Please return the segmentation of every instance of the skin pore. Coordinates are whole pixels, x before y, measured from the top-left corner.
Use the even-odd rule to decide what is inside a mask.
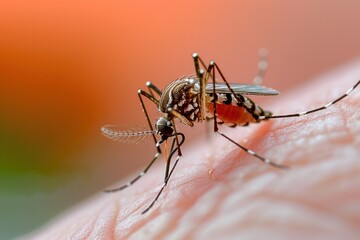
[[[360,233],[360,89],[355,89],[350,96],[326,110],[298,118],[280,119],[273,119],[246,128],[238,127],[233,129],[221,128],[230,138],[277,163],[291,166],[290,170],[286,171],[269,166],[243,151],[217,134],[208,143],[204,139],[182,148],[183,155],[176,170],[163,193],[152,209],[144,215],[140,214],[154,198],[162,184],[164,168],[164,164],[155,164],[145,177],[131,187],[123,191],[110,194],[101,193],[86,202],[76,206],[68,212],[25,239],[222,239],[305,239],[356,239]],[[360,79],[360,61],[330,73],[273,99],[272,103],[264,106],[275,114],[299,112],[321,106],[341,95]],[[119,182],[126,183],[127,179]]]

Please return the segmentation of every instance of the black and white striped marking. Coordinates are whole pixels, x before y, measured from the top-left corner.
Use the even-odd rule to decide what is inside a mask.
[[[321,107],[306,111],[293,114],[278,115],[268,116],[259,116],[260,121],[261,120],[273,118],[279,118],[298,117],[302,116],[319,111],[324,110],[328,108],[346,97],[360,84],[360,80],[344,94],[338,98],[328,103]]]

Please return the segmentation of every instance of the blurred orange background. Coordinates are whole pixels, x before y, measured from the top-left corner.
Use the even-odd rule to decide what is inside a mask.
[[[126,174],[146,164],[154,154],[155,149],[150,140],[140,145],[117,144],[102,137],[99,130],[102,125],[110,123],[129,126],[133,123],[146,123],[136,93],[138,88],[145,88],[145,82],[150,80],[160,88],[179,77],[194,72],[191,54],[196,51],[206,60],[215,59],[230,82],[251,83],[257,69],[258,49],[264,47],[268,48],[270,65],[264,84],[283,92],[330,69],[359,57],[360,27],[360,1],[297,0],[251,1],[150,1],[127,1],[2,1],[0,5],[0,239],[8,239],[32,230],[44,223],[61,211],[93,193],[97,193]],[[155,106],[149,105],[155,119]],[[194,134],[189,133],[187,145]]]

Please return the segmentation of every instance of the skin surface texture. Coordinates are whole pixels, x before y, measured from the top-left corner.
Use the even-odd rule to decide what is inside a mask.
[[[246,153],[227,140],[215,134],[210,142],[202,140],[182,148],[183,155],[176,170],[163,193],[152,209],[144,215],[140,214],[150,203],[162,185],[164,164],[155,164],[148,174],[131,187],[123,191],[111,194],[100,193],[86,202],[76,206],[60,217],[24,239],[274,239],[357,239],[360,233],[360,89],[355,89],[350,96],[324,111],[296,118],[274,119],[246,127],[239,127],[232,129],[221,126],[220,130],[239,143],[279,164],[284,164],[291,167],[288,171],[274,168]],[[295,113],[322,106],[344,93],[360,79],[360,60],[356,62],[311,81],[305,85],[274,98],[262,106],[276,114]],[[270,81],[264,84],[271,87]],[[119,182],[126,183],[128,179]]]

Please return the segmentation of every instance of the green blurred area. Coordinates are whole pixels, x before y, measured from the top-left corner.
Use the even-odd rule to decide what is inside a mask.
[[[81,199],[81,196],[72,196],[71,199],[67,197],[70,190],[65,188],[66,184],[58,191],[52,191],[46,190],[56,185],[55,189],[59,189],[59,183],[69,181],[70,177],[68,176],[55,176],[50,179],[35,173],[27,173],[23,172],[15,175],[8,174],[1,177],[0,206],[1,217],[0,218],[0,239],[11,239],[31,231],[43,224],[65,208],[69,207],[73,202]],[[4,185],[6,185],[6,190],[2,190]]]
[[[64,209],[72,205],[86,196],[87,189],[84,189],[89,176],[86,175],[84,170],[80,171],[74,166],[69,166],[69,161],[54,161],[54,159],[47,159],[50,154],[51,149],[50,142],[37,141],[37,136],[31,140],[26,139],[20,134],[0,127],[0,216],[0,239],[11,239],[22,234],[27,233],[43,224]]]

